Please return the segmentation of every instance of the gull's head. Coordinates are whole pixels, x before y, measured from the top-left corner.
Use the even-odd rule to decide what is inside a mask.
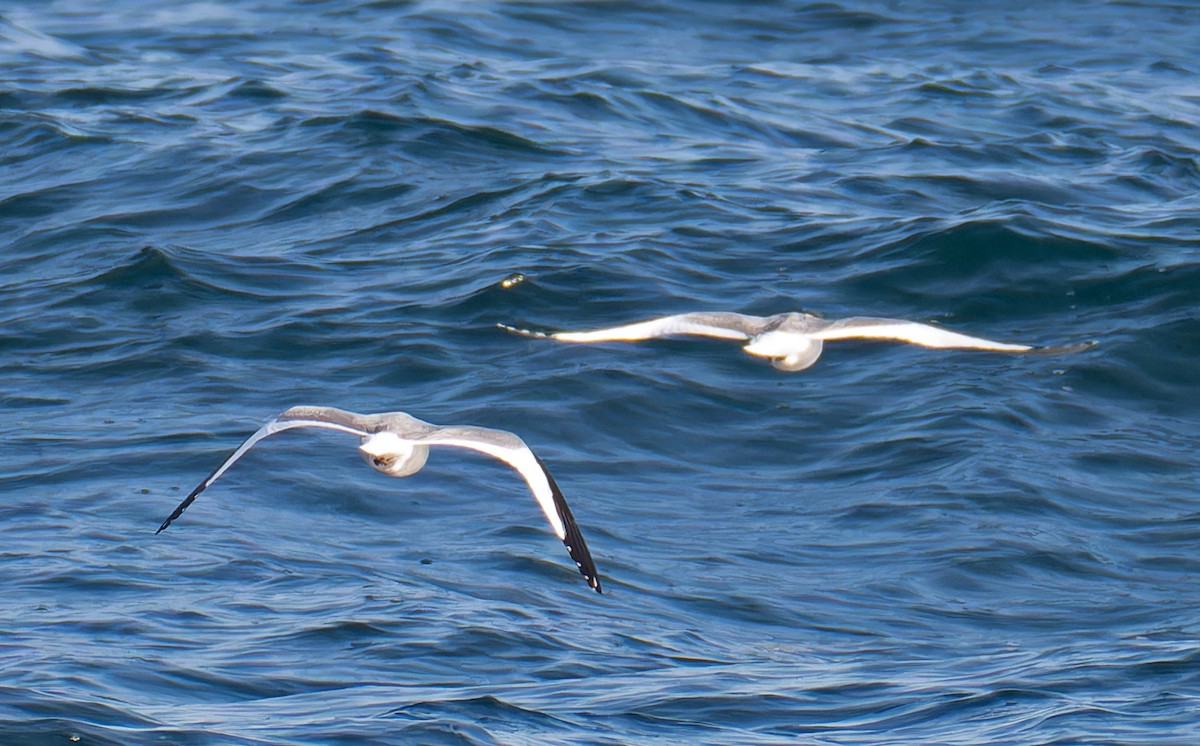
[[[804,370],[812,366],[821,355],[821,342],[818,341],[815,346],[801,353],[795,353],[782,357],[773,358],[769,361],[772,367],[782,371],[793,372]]]
[[[768,358],[771,365],[777,369],[790,372],[803,370],[814,364],[823,351],[823,341],[801,333],[782,331],[768,331],[752,339],[743,349],[749,354]]]
[[[389,476],[402,477],[411,475],[419,471],[424,465],[428,457],[428,446],[414,444],[399,437],[394,433],[385,431],[365,437],[359,448],[371,467]]]

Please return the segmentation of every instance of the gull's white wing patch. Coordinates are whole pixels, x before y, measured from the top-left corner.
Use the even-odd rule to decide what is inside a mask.
[[[601,592],[600,582],[588,547],[560,490],[544,464],[518,436],[508,432],[478,427],[461,426],[435,427],[433,432],[411,439],[425,445],[442,445],[462,447],[481,452],[505,462],[524,478],[557,537],[565,544],[578,569],[595,591]]]
[[[223,474],[253,446],[262,439],[285,430],[303,427],[313,427],[331,429],[362,436],[370,434],[362,423],[363,418],[356,414],[328,407],[293,407],[268,422],[246,440],[183,500],[159,527],[156,533],[163,531],[187,509],[197,497]]]
[[[678,335],[694,335],[736,340],[747,340],[763,328],[765,320],[759,317],[733,313],[711,313],[699,312],[668,316],[632,324],[590,331],[572,332],[549,332],[526,330],[498,323],[500,328],[518,335],[553,339],[558,341],[584,343],[610,341],[636,341]]]
[[[1010,352],[1026,352],[1036,349],[1029,345],[1004,343],[963,334],[932,325],[901,320],[863,317],[853,317],[830,322],[823,328],[809,333],[814,338],[824,340],[851,339],[892,339],[932,348],[954,348],[975,349]]]

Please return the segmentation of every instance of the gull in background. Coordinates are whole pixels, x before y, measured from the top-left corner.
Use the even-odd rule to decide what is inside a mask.
[[[529,330],[503,324],[496,326],[515,335],[577,343],[589,343],[611,341],[634,341],[680,335],[706,336],[747,342],[743,348],[749,354],[767,358],[772,366],[782,371],[801,371],[813,365],[822,353],[824,341],[850,339],[897,340],[932,348],[972,349],[1002,352],[1059,354],[1080,351],[1094,346],[1095,342],[1056,346],[1036,346],[999,342],[955,332],[938,326],[903,320],[868,317],[853,317],[837,320],[827,320],[808,312],[786,313],[763,317],[727,312],[696,312],[663,317],[622,326],[582,332],[550,332]]]
[[[252,435],[186,497],[162,524],[156,533],[163,531],[185,511],[199,495],[223,474],[258,441],[281,431],[305,427],[332,429],[361,437],[360,449],[371,467],[394,478],[416,474],[425,464],[430,446],[456,446],[481,452],[507,463],[524,478],[557,537],[562,540],[581,574],[597,593],[601,593],[601,586],[592,557],[560,490],[542,461],[518,436],[509,432],[472,426],[436,426],[401,412],[374,414],[359,414],[330,407],[298,406],[289,409],[268,422]]]

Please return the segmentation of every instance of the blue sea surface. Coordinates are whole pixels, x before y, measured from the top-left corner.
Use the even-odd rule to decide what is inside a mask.
[[[0,744],[1200,744],[1200,9],[1192,2],[519,2],[54,0],[0,5]],[[435,449],[422,473],[398,481],[369,470],[345,433],[295,430],[261,442],[164,533],[154,529],[194,486],[267,419],[299,403],[514,430],[548,463],[592,549],[606,593],[588,589],[518,475],[497,461],[459,449]],[[728,341],[692,338],[576,346],[508,335],[495,324],[582,330],[701,309],[770,314],[801,310],[931,321],[980,337],[1032,344],[1099,342],[1079,355],[1025,356],[854,341],[831,343],[810,370],[782,373]]]

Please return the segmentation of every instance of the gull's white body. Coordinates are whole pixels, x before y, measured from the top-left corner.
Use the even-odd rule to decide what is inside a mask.
[[[362,415],[329,407],[293,407],[271,420],[252,435],[207,478],[188,495],[157,530],[164,531],[208,487],[259,440],[284,430],[303,427],[330,429],[358,436],[361,440],[359,447],[372,468],[390,476],[402,477],[414,474],[425,465],[430,445],[454,446],[475,450],[503,461],[516,470],[525,480],[557,537],[564,542],[577,567],[594,590],[601,592],[600,583],[588,548],[558,487],[540,460],[519,437],[509,432],[470,426],[448,427],[436,426],[400,412]]]
[[[692,335],[744,341],[744,350],[749,354],[767,358],[774,367],[787,371],[798,371],[810,367],[820,357],[825,341],[848,339],[898,340],[930,348],[970,349],[1017,353],[1033,352],[1052,353],[1073,352],[1088,348],[1094,343],[1049,347],[1005,343],[971,336],[925,323],[873,317],[854,317],[838,320],[827,320],[810,313],[787,313],[764,317],[724,312],[699,312],[668,316],[617,327],[581,332],[548,332],[534,331],[498,324],[500,328],[518,335],[579,343],[611,341],[634,341],[679,335]]]

